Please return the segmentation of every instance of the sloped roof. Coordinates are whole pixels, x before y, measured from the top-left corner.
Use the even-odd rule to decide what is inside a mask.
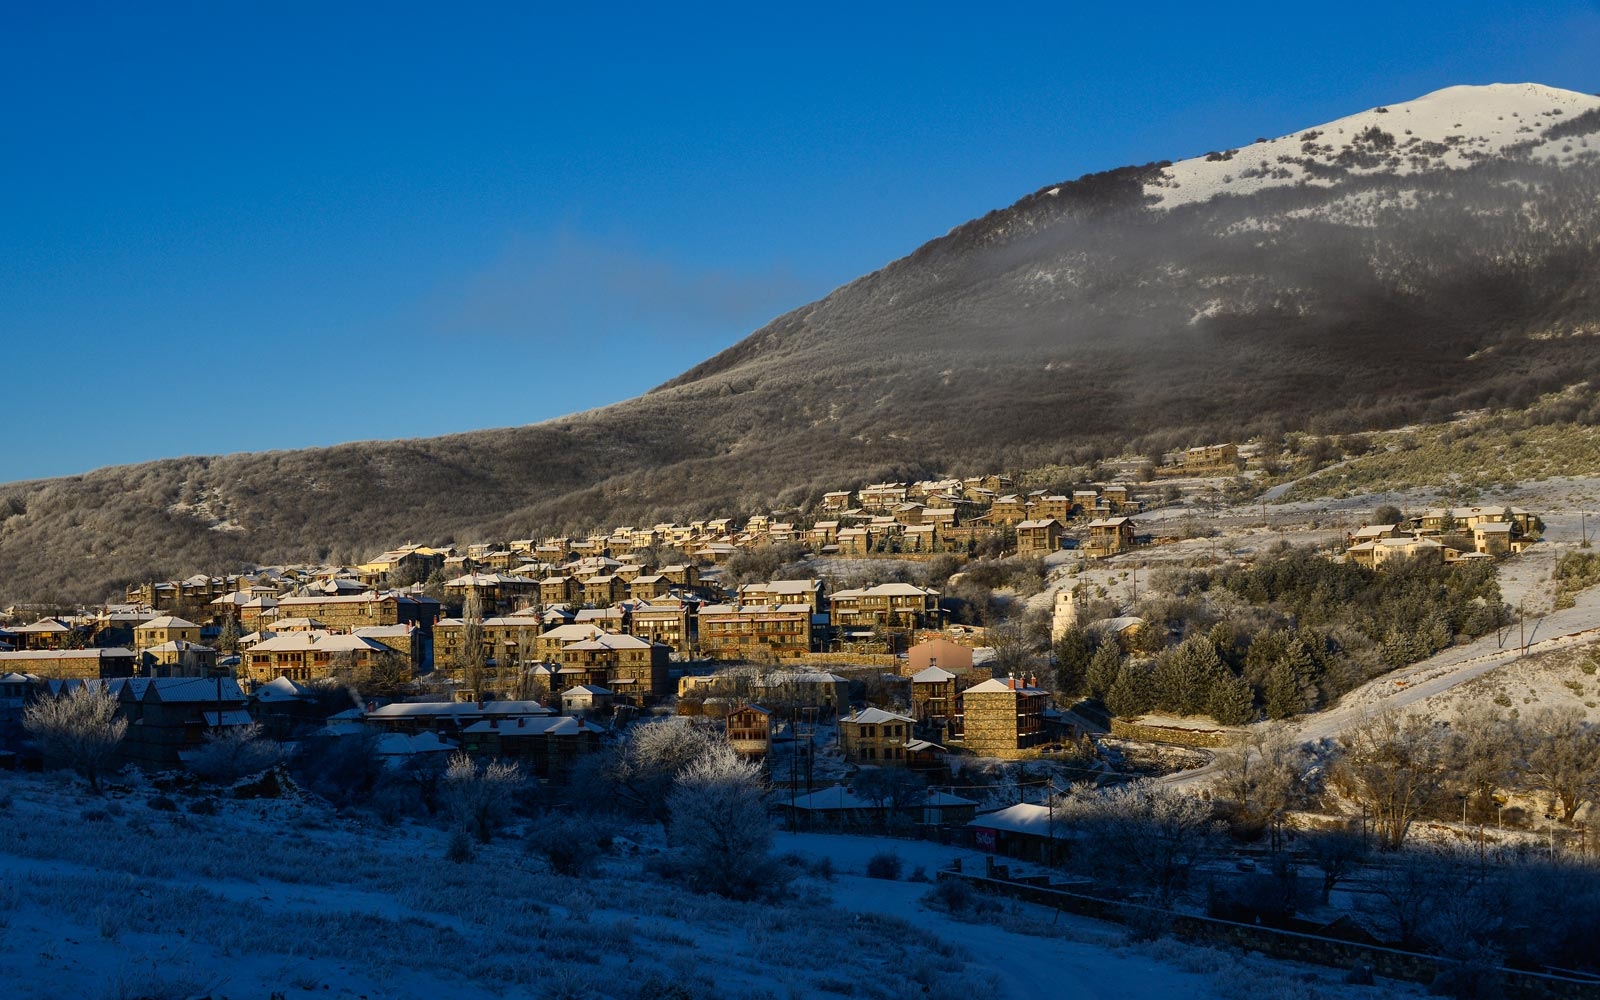
[[[1049,806],[1030,803],[1019,803],[1000,810],[980,815],[968,822],[968,826],[1030,835],[1061,840],[1065,835],[1065,824],[1060,817],[1052,819]]]
[[[914,724],[914,719],[876,708],[869,707],[858,711],[839,721],[844,722],[862,724],[878,724],[892,722],[902,722]]]

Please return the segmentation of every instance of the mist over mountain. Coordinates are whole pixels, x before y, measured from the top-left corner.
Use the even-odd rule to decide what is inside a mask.
[[[799,309],[642,397],[544,424],[429,439],[149,463],[0,488],[0,597],[97,599],[125,580],[231,569],[242,563],[359,556],[401,541],[515,536],[767,508],[881,476],[1008,469],[1299,429],[1333,433],[1442,418],[1464,408],[1522,406],[1540,394],[1594,378],[1600,360],[1600,98],[1532,85],[1460,87],[1185,161],[1123,168],[1045,187]]]

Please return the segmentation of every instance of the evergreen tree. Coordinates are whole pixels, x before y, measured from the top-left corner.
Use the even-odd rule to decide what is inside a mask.
[[[1220,725],[1243,725],[1255,720],[1256,714],[1254,693],[1249,684],[1241,677],[1231,673],[1212,684],[1206,703],[1206,712]]]
[[[1320,671],[1316,656],[1310,646],[1314,639],[1303,632],[1296,635],[1285,644],[1282,655],[1269,668],[1262,687],[1264,706],[1269,719],[1281,719],[1313,709],[1318,701],[1317,681]]]
[[[1130,717],[1145,713],[1153,707],[1155,694],[1152,668],[1147,661],[1128,660],[1122,664],[1115,681],[1105,699],[1108,708],[1117,716]]]
[[[1086,684],[1091,697],[1102,701],[1106,700],[1120,673],[1122,658],[1120,650],[1115,642],[1106,642],[1097,649],[1090,661],[1086,675]]]
[[[1055,684],[1057,693],[1065,695],[1078,695],[1086,689],[1089,668],[1095,652],[1092,648],[1085,633],[1076,626],[1066,630],[1053,646],[1056,656]]]

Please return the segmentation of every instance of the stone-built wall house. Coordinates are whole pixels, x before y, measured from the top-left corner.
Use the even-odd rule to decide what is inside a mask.
[[[344,595],[293,597],[280,599],[276,610],[280,617],[313,617],[325,622],[330,629],[347,631],[368,626],[411,623],[430,631],[439,615],[440,603],[432,598],[388,592],[384,593],[366,592]]]
[[[350,635],[337,635],[324,632],[289,632],[275,635],[251,646],[242,653],[244,675],[253,684],[264,684],[280,677],[299,683],[324,680],[346,669],[359,673],[369,669],[381,656],[394,654],[389,647],[374,640]]]
[[[1048,703],[1048,694],[1027,681],[1014,677],[1003,679],[995,678],[966,689],[960,696],[952,737],[959,738],[967,751],[979,756],[1012,759],[1022,756],[1022,752],[1049,742],[1043,714]]]
[[[163,616],[144,623],[134,628],[135,649],[142,652],[156,646],[176,641],[199,643],[201,626],[193,622],[173,616]]]
[[[738,589],[739,603],[745,605],[767,605],[772,606],[806,604],[812,613],[819,613],[823,606],[822,592],[823,586],[821,579],[785,580],[746,584]]]
[[[836,513],[851,509],[853,498],[853,494],[849,491],[834,491],[825,494],[822,501],[822,510],[832,513]]]
[[[758,705],[746,705],[729,712],[726,718],[726,731],[729,744],[740,755],[755,758],[765,758],[769,752],[771,744],[772,718],[770,710]]]
[[[0,651],[0,673],[30,674],[40,678],[66,680],[84,680],[125,678],[134,676],[137,661],[135,652],[125,648],[95,648],[91,649],[48,649]]]
[[[244,694],[234,678],[217,676],[208,678],[134,678],[105,682],[118,701],[118,715],[130,723],[118,751],[120,759],[143,768],[168,769],[182,765],[184,754],[202,748],[209,734],[252,724]]]
[[[76,628],[56,618],[45,618],[30,624],[15,627],[9,630],[21,649],[28,650],[56,650],[68,648],[76,642]]]
[[[1053,519],[1064,524],[1071,518],[1073,504],[1071,498],[1065,495],[1053,494],[1049,494],[1038,497],[1034,500],[1030,515],[1032,520],[1042,520]]]
[[[1105,557],[1131,550],[1135,544],[1137,526],[1131,518],[1120,516],[1093,520],[1088,526],[1088,539],[1084,547],[1085,554],[1091,557]]]
[[[545,604],[563,604],[575,602],[582,594],[582,584],[570,576],[562,575],[544,578],[540,583],[540,601]]]
[[[668,695],[670,691],[668,675],[670,659],[669,647],[632,636],[601,633],[593,637],[564,644],[558,657],[563,667],[585,671],[587,683],[606,687],[615,692],[618,700],[641,706]]]
[[[850,589],[836,592],[830,599],[831,623],[833,627],[859,630],[880,627],[902,629],[933,629],[941,626],[941,612],[938,592],[910,584],[892,583],[861,589]]]
[[[1052,516],[1047,518],[1022,521],[1016,525],[1017,553],[1021,556],[1046,555],[1059,549],[1064,535],[1064,526]]]
[[[995,499],[989,511],[989,522],[993,525],[1013,525],[1029,518],[1029,506],[1025,497],[1014,494],[1008,494]]]
[[[841,750],[846,760],[851,762],[892,766],[904,766],[906,762],[906,745],[913,737],[915,719],[875,708],[865,708],[837,721]]]
[[[677,598],[660,597],[635,605],[628,632],[636,637],[667,646],[673,653],[686,654],[693,648],[697,634],[697,617],[694,604]]]
[[[714,660],[747,660],[771,657],[786,658],[801,656],[812,650],[812,607],[808,604],[705,605],[698,613],[698,637],[701,654]]]

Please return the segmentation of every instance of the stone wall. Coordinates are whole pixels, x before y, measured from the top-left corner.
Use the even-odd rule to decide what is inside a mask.
[[[1110,722],[1110,735],[1120,738],[1148,742],[1166,743],[1199,748],[1218,748],[1227,746],[1239,740],[1238,734],[1224,730],[1211,730],[1145,725],[1114,718]]]

